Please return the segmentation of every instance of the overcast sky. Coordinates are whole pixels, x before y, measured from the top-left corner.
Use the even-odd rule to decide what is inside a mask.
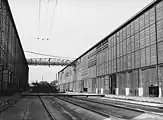
[[[12,12],[21,41],[24,50],[32,51],[57,56],[74,58],[78,57],[115,29],[152,1],[153,0],[58,0],[57,8],[55,5],[55,0],[47,0],[43,0],[40,9],[40,23],[39,20],[39,0],[9,0],[10,5]],[[53,66],[55,67],[35,66],[29,66],[30,70],[29,79],[30,82],[43,79],[50,81],[56,79],[56,73],[64,67]],[[28,53],[25,53],[27,59],[29,58],[44,57]],[[37,37],[49,38],[49,40],[38,40]],[[53,18],[53,16],[55,10],[55,14]]]

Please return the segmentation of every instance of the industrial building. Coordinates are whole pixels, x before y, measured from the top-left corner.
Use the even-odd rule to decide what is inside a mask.
[[[90,92],[91,93],[100,93],[120,95],[133,96],[150,96],[151,93],[160,98],[163,94],[163,0],[155,0],[123,24],[116,29],[102,40],[95,45],[59,72],[58,73],[58,79],[60,91]]]
[[[8,0],[0,0],[0,93],[14,92],[15,91],[22,89],[22,90],[27,88],[28,86],[28,71],[29,69],[27,63],[22,46],[20,40],[15,24],[13,19],[11,11],[9,5]]]

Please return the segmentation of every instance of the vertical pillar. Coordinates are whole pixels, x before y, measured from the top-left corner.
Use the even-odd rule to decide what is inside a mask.
[[[163,88],[162,84],[163,86],[163,67],[161,65],[158,70],[158,74],[159,84],[159,97],[162,97],[163,95],[163,91],[162,93]]]
[[[162,86],[159,86],[159,96],[157,97],[161,98],[162,96]]]
[[[120,78],[119,74],[115,75],[117,76],[116,79],[116,83],[117,81],[116,86],[116,95],[119,95],[119,87],[118,89],[119,85]]]
[[[100,81],[101,85],[101,91],[100,89],[102,95],[104,92],[104,90],[105,78],[103,77],[102,76]]]
[[[162,85],[160,83],[158,73],[159,72],[158,67],[158,48],[157,35],[157,16],[156,3],[154,7],[155,9],[155,24],[156,38],[156,58],[157,66],[156,64],[157,73],[155,74],[157,74],[156,78],[157,82],[157,84],[159,87],[159,97],[161,97],[161,92],[160,94]]]
[[[126,87],[125,91],[126,89],[126,96],[130,95],[129,94],[129,88],[130,90],[129,85],[130,81],[129,83],[130,79],[130,77],[128,72],[125,74],[127,74]]]
[[[96,83],[96,94],[98,94],[98,90],[97,85]]]
[[[139,78],[138,76],[139,81],[139,85],[137,86],[139,86],[138,91],[138,96],[143,96],[143,74],[141,69],[139,69]]]
[[[101,88],[101,94],[104,94],[104,90],[105,89]]]
[[[116,95],[119,95],[119,88],[116,88]]]

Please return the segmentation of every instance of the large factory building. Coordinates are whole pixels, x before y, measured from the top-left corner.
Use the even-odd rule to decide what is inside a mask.
[[[160,97],[163,95],[163,0],[155,0],[150,4],[135,15],[111,33],[98,43],[83,54],[69,65],[67,66],[58,73],[59,85],[60,91],[90,92],[91,93],[100,93],[120,95],[133,96],[150,96],[150,94],[154,94],[155,96]]]
[[[22,46],[20,41],[16,27],[13,19],[11,11],[9,5],[8,0],[0,0],[0,96],[2,93],[13,92],[22,89],[22,90],[27,88],[28,86],[28,71],[29,69],[27,63]]]

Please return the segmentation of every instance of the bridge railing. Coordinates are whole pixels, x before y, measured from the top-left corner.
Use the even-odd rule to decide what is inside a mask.
[[[29,58],[27,59],[28,65],[42,65],[47,66],[45,65],[52,66],[65,66],[70,64],[73,60],[62,59],[58,58]]]

